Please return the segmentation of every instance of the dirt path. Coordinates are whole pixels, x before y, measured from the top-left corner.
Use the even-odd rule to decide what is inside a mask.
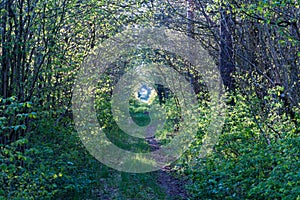
[[[188,196],[186,190],[184,189],[185,181],[177,179],[169,172],[165,170],[161,170],[157,172],[158,181],[157,179],[157,181],[160,186],[164,189],[167,195],[167,199],[178,200],[183,199],[181,200],[188,199]]]
[[[173,200],[188,199],[188,195],[184,187],[187,181],[179,179],[175,177],[171,167],[168,166],[154,173],[157,177],[157,181],[160,186],[165,192],[167,195],[167,199]],[[152,151],[159,149],[160,145],[158,141],[153,137],[151,137],[146,139],[146,140],[150,146]]]

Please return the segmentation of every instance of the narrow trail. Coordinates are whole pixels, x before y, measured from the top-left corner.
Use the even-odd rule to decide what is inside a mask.
[[[98,185],[94,188],[93,192],[93,197],[85,200],[99,199],[104,200],[113,200],[117,199],[124,200],[148,200],[152,199],[163,200],[184,200],[191,199],[186,191],[185,186],[188,182],[184,177],[180,177],[176,172],[171,166],[167,166],[160,170],[143,174],[127,173],[120,172],[107,168],[106,175],[102,175],[102,176],[99,180]],[[160,149],[161,145],[157,139],[156,140],[154,136],[146,138],[146,141],[150,147],[152,152],[153,151]],[[157,159],[159,160],[159,156]]]
[[[162,169],[158,171],[154,172],[154,173],[157,177],[157,182],[167,195],[167,199],[173,200],[188,199],[188,195],[186,190],[185,190],[184,186],[186,183],[186,181],[175,177],[173,174],[171,166],[167,166]],[[152,151],[159,150],[160,146],[159,142],[154,138],[156,137],[148,137],[150,138],[146,138],[146,140],[150,147]]]

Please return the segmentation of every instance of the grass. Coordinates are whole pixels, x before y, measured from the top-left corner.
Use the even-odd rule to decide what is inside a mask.
[[[99,169],[101,170],[98,174],[98,178],[97,185],[94,190],[94,196],[92,199],[141,199],[149,200],[152,199],[166,199],[166,195],[164,190],[158,184],[156,175],[153,173],[145,173],[141,174],[135,173],[130,173],[120,172],[110,168],[103,166]],[[149,152],[150,148],[147,142],[143,139],[132,137],[125,133],[118,127],[116,123],[113,123],[110,130],[106,129],[105,131],[109,139],[115,144],[121,148],[135,152]],[[130,114],[135,123],[141,126],[147,126],[150,122],[151,119],[147,113],[148,107],[130,106]]]
[[[160,187],[157,183],[156,177],[151,173],[140,174],[128,173],[116,171],[112,169],[107,169],[108,174],[106,176],[99,179],[97,187],[94,190],[94,196],[92,199],[132,199],[143,199],[147,200],[154,199],[165,199],[166,195],[164,191]]]
[[[89,199],[143,199],[147,200],[154,199],[166,199],[167,195],[165,189],[160,186],[157,180],[157,173],[153,172],[140,174],[120,172],[107,167],[100,163],[99,165],[95,170],[95,175],[96,183],[93,187],[93,196]],[[130,136],[120,129],[115,122],[111,122],[108,126],[105,127],[104,131],[111,142],[112,142],[120,148],[133,152],[150,152],[150,147],[146,140]],[[135,123],[140,126],[147,126],[151,121],[149,114],[150,105],[136,100],[130,100],[129,113]],[[159,137],[163,143],[164,141],[166,129],[160,132]],[[106,117],[112,117],[108,113]],[[105,115],[101,116],[105,118]]]

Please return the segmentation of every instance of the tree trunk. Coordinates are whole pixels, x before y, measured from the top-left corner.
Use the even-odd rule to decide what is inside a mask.
[[[195,4],[194,0],[188,0],[186,1],[187,9],[187,34],[189,37],[194,39],[195,37],[195,29],[194,24],[195,16],[194,14]],[[187,74],[190,84],[192,92],[194,92],[194,78],[191,72],[191,64],[189,64],[189,68],[187,70]]]
[[[187,0],[186,5],[187,3],[187,21],[188,19],[187,24],[187,33],[189,37],[194,38],[194,16],[195,18],[194,13],[194,9],[195,5],[194,0]]]
[[[233,25],[233,21],[229,12],[228,14],[228,11],[230,11],[230,8],[223,6],[221,6],[220,15],[221,13],[220,28],[220,42],[219,65],[220,71],[224,86],[225,86],[226,90],[230,92],[234,92],[234,87],[235,89],[234,83],[233,74],[235,70],[234,60],[233,55],[234,57],[233,50],[233,41],[232,37]]]

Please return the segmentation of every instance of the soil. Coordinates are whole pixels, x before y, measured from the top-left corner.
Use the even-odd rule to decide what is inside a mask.
[[[184,186],[187,182],[186,180],[182,180],[178,178],[176,178],[171,166],[167,166],[162,169],[158,171],[154,172],[154,173],[157,177],[157,181],[160,186],[164,189],[166,194],[167,194],[167,198],[165,199],[176,200],[185,199],[189,199],[187,192],[184,187]],[[146,138],[147,143],[149,144],[152,151],[159,150],[160,146],[159,142],[154,138],[156,137],[148,137],[150,138]]]

